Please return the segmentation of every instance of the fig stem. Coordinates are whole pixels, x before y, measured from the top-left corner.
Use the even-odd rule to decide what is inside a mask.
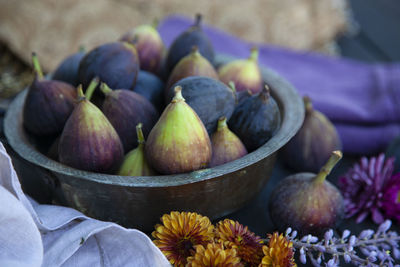
[[[151,25],[154,29],[158,29],[157,28],[159,24],[159,19],[158,18],[154,18]]]
[[[141,145],[142,145],[146,142],[145,141],[142,129],[142,123],[138,123],[136,127],[136,131],[138,140],[138,144]]]
[[[342,157],[342,152],[338,150],[334,151],[333,151],[331,155],[326,164],[322,167],[320,171],[314,179],[314,183],[318,184],[322,184],[330,173],[333,168],[338,162]]]
[[[230,88],[235,94],[237,90],[236,91],[235,83],[233,81],[229,81],[228,85],[229,85]]]
[[[39,61],[36,53],[34,52],[32,52],[32,60],[34,71],[36,72],[38,80],[42,80],[44,77]]]
[[[268,101],[270,97],[270,89],[268,85],[265,85],[261,92],[260,92],[259,96],[262,100],[264,103]]]
[[[257,47],[252,47],[251,50],[249,58],[249,60],[253,61],[257,61],[258,59],[259,51]]]
[[[182,95],[182,87],[180,86],[176,86],[174,89],[175,95],[172,101],[172,103],[175,103],[179,101],[185,101],[185,100]]]
[[[78,51],[78,52],[85,53],[86,51],[86,49],[84,45],[80,45]]]
[[[106,95],[112,92],[112,90],[106,83],[102,82],[100,86],[100,90],[102,91],[104,95]]]
[[[197,13],[195,17],[195,21],[194,26],[199,27],[201,23],[202,19],[202,15],[199,13]]]
[[[77,101],[79,102],[85,100],[86,98],[83,92],[82,84],[79,84],[77,88]]]
[[[219,118],[218,122],[217,131],[223,130],[222,129],[227,127],[227,118],[224,116],[223,116]]]
[[[197,45],[193,45],[191,49],[191,53],[197,55],[199,54],[199,50]]]
[[[96,77],[92,79],[87,89],[86,88],[85,96],[88,101],[90,101],[91,98],[94,92],[94,91],[97,87],[99,83],[99,79],[100,78]]]
[[[313,107],[311,99],[309,96],[304,96],[303,99],[303,101],[306,113],[310,113],[313,109]]]

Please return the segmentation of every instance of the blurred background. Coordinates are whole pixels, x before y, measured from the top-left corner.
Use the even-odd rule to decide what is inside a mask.
[[[53,0],[0,0],[0,98],[9,98],[26,86],[32,79],[30,64],[31,51],[37,51],[43,68],[47,72],[53,70],[64,57],[77,51],[81,44],[88,49],[105,42],[116,40],[125,32],[140,24],[150,23],[156,18],[161,20],[167,16],[178,14],[193,18],[195,13],[203,13],[204,22],[250,42],[275,44],[299,50],[314,51],[369,61],[391,61],[400,59],[398,49],[400,44],[397,25],[400,15],[400,6],[396,0],[323,0],[247,0],[213,1],[209,0],[197,1],[171,0],[94,0],[90,1],[76,0],[59,1]]]

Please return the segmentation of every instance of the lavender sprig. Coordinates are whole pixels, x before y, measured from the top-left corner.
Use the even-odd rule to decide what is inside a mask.
[[[386,220],[380,225],[376,231],[369,229],[363,230],[358,236],[352,235],[349,230],[344,230],[340,238],[335,237],[331,229],[326,232],[323,238],[319,240],[316,236],[308,235],[301,238],[296,238],[297,232],[288,228],[286,232],[286,238],[293,242],[293,247],[300,252],[300,260],[304,265],[308,258],[314,266],[339,266],[341,258],[344,262],[354,264],[360,266],[400,266],[394,263],[395,259],[400,259],[400,251],[399,247],[400,237],[396,231],[388,231],[391,225],[391,220]],[[356,255],[358,250],[364,255]]]

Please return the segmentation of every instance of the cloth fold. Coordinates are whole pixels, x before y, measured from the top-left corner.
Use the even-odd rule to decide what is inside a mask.
[[[348,59],[335,58],[311,52],[305,52],[293,51],[283,48],[265,44],[256,44],[248,43],[221,31],[205,25],[204,30],[212,42],[217,53],[229,54],[241,58],[249,57],[250,48],[255,45],[259,46],[259,62],[261,66],[267,67],[275,71],[292,83],[301,96],[308,95],[312,100],[315,108],[323,113],[336,125],[343,144],[344,153],[359,154],[365,155],[377,153],[384,150],[390,141],[400,133],[400,64],[385,64],[381,63],[369,64]],[[160,34],[168,48],[176,36],[193,24],[193,21],[181,16],[171,16],[162,21],[159,27]]]
[[[0,266],[27,266],[31,267],[40,266],[111,266],[170,266],[169,262],[162,253],[144,233],[134,229],[126,229],[114,223],[95,220],[85,216],[81,213],[71,208],[51,205],[40,205],[28,197],[24,195],[10,158],[0,141],[0,204],[0,254]]]

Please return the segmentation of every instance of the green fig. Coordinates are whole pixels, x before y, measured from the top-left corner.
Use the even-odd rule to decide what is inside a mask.
[[[228,85],[230,81],[234,81],[237,92],[249,90],[254,94],[259,93],[262,89],[264,84],[259,65],[258,64],[258,49],[254,47],[251,51],[250,57],[247,59],[240,59],[234,60],[220,67],[218,71],[219,79],[223,82]]]
[[[39,136],[57,135],[61,132],[68,118],[72,112],[76,104],[76,89],[71,85],[62,81],[46,80],[43,75],[36,53],[32,53],[32,60],[36,74],[35,78],[28,90],[23,109],[23,125],[29,132]]]
[[[218,126],[216,132],[211,136],[212,150],[212,158],[210,163],[210,167],[218,166],[237,159],[247,154],[247,151],[244,145],[238,137],[232,132],[229,129],[226,122],[226,117],[221,117],[218,121]]]
[[[117,174],[124,176],[152,176],[157,174],[149,165],[145,157],[144,150],[145,139],[142,130],[142,125],[140,122],[136,127],[136,132],[138,139],[138,147],[132,150],[126,155],[120,168]]]
[[[154,169],[163,174],[168,174],[183,173],[193,171],[207,167],[211,159],[212,151],[210,139],[204,126],[197,114],[185,101],[181,92],[182,88],[178,85],[175,89],[175,96],[169,105],[165,109],[160,118],[149,134],[146,144],[145,149],[147,159]]]
[[[141,25],[128,32],[122,36],[120,40],[128,42],[134,45],[138,53],[140,64],[140,69],[151,72],[155,74],[158,73],[162,59],[163,55],[164,45],[160,35],[157,29],[158,20],[151,24],[147,24]]]
[[[78,88],[78,103],[74,110],[68,119],[62,132],[58,147],[58,154],[60,162],[77,169],[94,172],[107,173],[113,173],[118,169],[123,157],[123,146],[117,133],[111,124],[101,111],[83,95],[81,84]],[[97,87],[97,81],[91,83],[89,92]]]
[[[198,76],[209,77],[218,80],[218,75],[213,66],[206,58],[201,55],[197,47],[198,46],[193,46],[191,53],[181,59],[174,68],[170,75],[166,86],[166,90],[174,90],[170,87],[181,79],[191,76]],[[168,91],[166,95],[168,99]]]
[[[214,62],[214,49],[212,44],[207,35],[203,32],[201,24],[202,16],[198,13],[194,24],[184,32],[179,35],[173,42],[169,48],[166,60],[166,72],[170,73],[178,62],[184,57],[190,53],[193,46],[197,46],[202,56],[204,56],[212,65]]]
[[[313,108],[311,100],[309,97],[305,96],[303,99],[305,108],[305,118],[302,126],[293,138],[282,148],[281,153],[283,160],[287,166],[296,171],[300,171],[317,172],[329,158],[332,150],[341,150],[341,141],[334,125],[325,115]]]
[[[289,227],[299,232],[301,236],[309,234],[320,235],[330,228],[336,228],[343,218],[343,213],[344,209],[343,198],[340,191],[326,179],[332,169],[342,157],[341,151],[333,151],[327,163],[323,166],[318,174],[310,173],[300,173],[286,177],[274,189],[269,202],[269,210],[272,221],[279,231],[284,231]]]

